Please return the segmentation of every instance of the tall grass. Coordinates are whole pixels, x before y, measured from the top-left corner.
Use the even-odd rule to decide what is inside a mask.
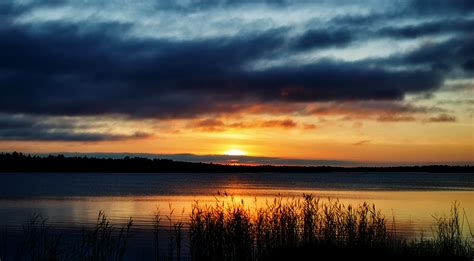
[[[197,201],[192,207],[192,211],[190,223],[190,242],[191,254],[195,259],[202,260],[249,260],[252,256],[252,246],[253,242],[252,231],[253,226],[250,213],[245,207],[244,202],[238,203],[233,202],[227,206],[224,201],[217,201],[215,205],[211,207],[207,206],[201,206]]]
[[[66,242],[60,233],[54,230],[51,226],[47,225],[47,220],[39,214],[34,214],[23,227],[23,239],[18,248],[15,260],[49,261],[62,260],[101,261],[123,260],[127,248],[127,244],[131,236],[131,228],[134,221],[130,218],[126,224],[118,230],[110,224],[109,220],[103,212],[99,212],[96,224],[93,229],[89,230],[84,229],[79,242]]]
[[[194,202],[188,221],[183,220],[183,211],[179,220],[174,217],[174,209],[169,205],[168,224],[163,224],[159,209],[153,214],[153,234],[154,256],[156,260],[219,260],[303,260],[354,259],[361,258],[371,260],[472,260],[474,235],[463,235],[463,226],[470,228],[465,216],[460,214],[460,207],[458,203],[454,203],[449,215],[434,217],[433,235],[427,238],[423,235],[416,239],[408,239],[396,234],[394,219],[390,228],[385,215],[372,204],[364,203],[356,206],[346,205],[335,199],[323,201],[311,195],[305,195],[300,198],[289,199],[277,198],[267,202],[262,206],[248,206],[245,202],[236,200],[232,196],[218,197],[213,204],[203,204],[198,201]],[[65,243],[64,238],[47,224],[46,219],[36,213],[23,227],[23,239],[18,249],[17,260],[76,260],[89,261],[123,260],[125,255],[131,235],[133,222],[131,218],[120,228],[113,227],[104,212],[99,212],[95,226],[91,229],[84,230],[80,239],[72,244]],[[160,246],[160,239],[168,239],[168,244]],[[190,243],[183,249],[183,241]],[[161,247],[168,250],[160,253]],[[5,230],[5,243],[7,235]]]
[[[101,211],[98,215],[97,221],[94,229],[90,231],[83,230],[83,233],[79,250],[77,260],[89,260],[93,261],[106,260],[122,260],[126,251],[128,241],[131,236],[131,228],[133,224],[132,218],[129,219],[125,226],[121,227],[117,232],[114,227],[113,227],[105,214]]]
[[[51,228],[47,225],[46,220],[41,214],[35,213],[27,223],[23,225],[23,239],[17,251],[16,260],[30,260],[34,261],[39,260],[60,260],[63,253],[60,247],[61,235],[53,232]]]
[[[180,261],[182,256],[182,231],[184,226],[183,217],[185,209],[182,210],[180,219],[178,221],[174,221],[173,215],[175,210],[170,203],[169,206],[169,213],[166,217],[169,223],[168,227],[168,260],[175,260]],[[155,221],[154,226],[157,228],[154,230],[158,231],[159,223],[156,223],[157,219],[155,214]]]
[[[428,240],[424,239],[409,241],[398,236],[391,229],[387,228],[387,221],[384,215],[373,205],[366,203],[356,206],[342,204],[336,199],[324,203],[311,195],[304,195],[303,198],[285,200],[277,198],[261,207],[254,209],[248,208],[243,201],[238,202],[233,199],[217,199],[214,205],[201,205],[198,201],[193,204],[190,222],[191,255],[194,260],[257,260],[333,258],[349,258],[360,257],[378,259],[415,257],[419,259],[444,257],[466,259],[473,254],[471,245],[467,238],[463,238],[458,205],[454,204],[450,215],[437,218],[433,239]]]
[[[160,257],[160,243],[159,245],[160,237],[160,233],[161,219],[160,212],[158,208],[157,207],[153,216],[153,236],[154,246],[153,244],[154,250],[155,260],[158,261]]]

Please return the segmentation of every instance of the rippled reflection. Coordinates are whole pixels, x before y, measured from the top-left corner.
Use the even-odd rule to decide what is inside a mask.
[[[201,204],[214,204],[216,200],[227,201],[233,200],[237,202],[244,201],[246,206],[251,210],[261,207],[265,207],[267,201],[272,201],[276,197],[280,197],[284,200],[298,197],[306,193],[311,193],[325,201],[337,199],[344,204],[358,205],[364,202],[372,203],[385,214],[390,227],[394,217],[397,231],[405,234],[418,235],[423,231],[427,234],[431,233],[432,226],[434,222],[433,216],[440,216],[449,213],[454,200],[460,203],[463,210],[462,215],[469,220],[474,220],[474,208],[473,204],[474,192],[470,191],[345,191],[323,190],[288,190],[252,189],[252,195],[248,195],[244,189],[232,189],[226,192],[228,196],[223,196],[224,192],[221,192],[221,196],[216,195],[167,195],[145,196],[124,196],[112,197],[108,196],[92,197],[53,197],[29,199],[6,199],[0,200],[0,211],[3,223],[11,227],[19,227],[20,221],[29,218],[33,212],[42,213],[54,226],[73,227],[89,226],[95,222],[98,212],[102,210],[116,223],[124,222],[128,217],[133,217],[136,228],[145,229],[151,228],[152,218],[157,208],[165,219],[174,208],[172,219],[187,222],[192,205],[196,200]],[[464,226],[465,232],[468,232],[468,226]]]

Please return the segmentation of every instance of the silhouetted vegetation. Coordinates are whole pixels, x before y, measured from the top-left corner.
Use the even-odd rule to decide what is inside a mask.
[[[331,259],[340,260],[344,259],[359,260],[400,260],[404,259],[423,260],[468,260],[473,256],[472,247],[468,239],[462,235],[458,204],[454,204],[450,216],[444,216],[437,219],[433,238],[427,239],[423,238],[411,241],[400,236],[387,227],[385,216],[373,205],[365,203],[358,206],[344,205],[337,200],[324,203],[310,195],[305,195],[303,199],[283,201],[280,197],[262,207],[253,210],[241,202],[222,200],[217,200],[215,204],[202,206],[197,201],[193,206],[190,225],[191,254],[194,260],[324,260]]]
[[[418,166],[384,167],[353,167],[309,166],[284,166],[262,165],[255,166],[241,165],[232,165],[205,163],[196,163],[175,161],[166,159],[152,159],[137,157],[125,157],[121,159],[80,157],[65,157],[62,155],[43,157],[27,155],[20,153],[0,153],[0,172],[107,172],[136,173],[140,172],[155,173],[233,173],[282,172],[305,173],[350,172],[438,172],[461,173],[474,173],[474,166],[454,166],[440,165]]]
[[[159,260],[160,254],[160,247],[159,243],[160,239],[160,234],[161,218],[159,209],[157,208],[154,214],[153,219],[153,237],[154,243],[153,248],[154,246],[154,254],[155,260]]]
[[[131,236],[131,229],[133,222],[131,217],[126,225],[117,230],[113,227],[105,214],[101,211],[98,215],[97,222],[93,228],[88,230],[83,230],[82,235],[79,242],[68,242],[67,238],[63,238],[61,233],[57,232],[51,227],[47,225],[47,220],[39,214],[34,214],[32,218],[23,226],[23,239],[17,251],[15,260],[49,261],[54,260],[70,260],[93,261],[102,261],[123,260],[127,247],[127,243]]]
[[[58,234],[53,232],[51,228],[46,224],[46,220],[39,214],[34,214],[32,218],[23,226],[23,239],[18,250],[16,259],[21,260],[60,260],[61,255],[64,255],[63,250],[60,245],[61,241],[61,236]]]
[[[79,260],[122,260],[127,248],[127,243],[131,235],[131,228],[134,221],[130,218],[126,225],[121,228],[116,232],[107,217],[103,212],[99,212],[96,225],[94,229],[90,231],[84,230],[82,235],[80,247],[74,259]]]
[[[183,259],[200,260],[323,260],[359,259],[370,260],[473,260],[473,235],[464,236],[462,232],[463,220],[460,216],[458,204],[454,203],[449,216],[436,217],[432,236],[428,238],[422,236],[415,240],[404,238],[388,227],[386,217],[373,205],[366,203],[357,206],[345,205],[336,200],[323,201],[310,195],[306,195],[302,198],[288,199],[277,198],[261,207],[250,207],[242,201],[236,201],[231,197],[217,197],[215,204],[203,205],[196,201],[192,207],[192,212],[187,222],[171,220],[174,211],[170,206],[169,224],[162,224],[158,211],[153,217],[153,229],[155,245],[160,237],[167,236],[169,244],[167,253],[160,253],[156,244],[155,260],[179,260]],[[18,249],[17,260],[123,260],[131,236],[132,218],[120,230],[112,226],[104,213],[100,212],[95,226],[84,231],[78,242],[67,242],[60,234],[50,227],[41,215],[35,214],[23,227],[23,239]],[[188,231],[189,244],[182,251],[182,229]]]

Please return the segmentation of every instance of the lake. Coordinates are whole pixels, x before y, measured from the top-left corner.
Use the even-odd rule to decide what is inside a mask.
[[[434,217],[448,214],[455,200],[460,204],[462,219],[470,221],[470,227],[474,226],[474,174],[470,173],[285,173],[242,173],[238,174],[214,173],[203,174],[181,173],[0,173],[0,225],[8,230],[13,239],[21,234],[22,225],[35,213],[40,213],[48,220],[48,224],[66,234],[78,233],[81,229],[95,224],[99,211],[104,211],[116,226],[122,225],[129,217],[133,217],[135,233],[131,245],[133,249],[129,255],[140,253],[146,257],[152,250],[151,246],[143,245],[151,236],[152,219],[157,207],[166,226],[167,219],[187,221],[192,202],[198,201],[202,204],[213,204],[217,198],[224,198],[216,193],[232,195],[235,201],[244,200],[248,207],[264,206],[268,200],[272,200],[276,197],[288,198],[299,197],[306,193],[310,193],[322,200],[332,200],[339,199],[342,203],[357,205],[364,202],[373,203],[384,213],[391,227],[394,219],[396,231],[407,236],[420,236],[421,232],[430,237],[434,222]],[[465,221],[462,229],[468,234],[470,228]],[[170,209],[175,210],[170,218]],[[229,200],[229,196],[223,200]]]

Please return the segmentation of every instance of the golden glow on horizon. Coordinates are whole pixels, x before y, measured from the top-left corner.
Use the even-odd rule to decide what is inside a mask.
[[[81,131],[87,133],[103,133],[115,136],[130,136],[130,138],[117,140],[81,141],[58,141],[0,140],[0,151],[7,152],[17,151],[27,153],[71,152],[88,153],[98,152],[176,154],[189,153],[199,155],[221,154],[232,156],[274,157],[288,159],[343,160],[359,162],[401,164],[472,164],[474,160],[474,115],[472,109],[466,105],[453,105],[449,104],[445,107],[455,112],[456,120],[446,122],[427,122],[422,120],[394,121],[382,121],[360,117],[352,118],[342,118],[338,115],[294,115],[290,118],[263,114],[254,115],[245,113],[221,116],[217,122],[206,121],[206,116],[199,120],[182,119],[178,120],[134,120],[110,117],[96,118],[78,117],[73,120],[88,127]],[[442,93],[437,96],[445,95],[438,102],[463,98]],[[152,135],[135,138],[134,134],[138,130]],[[49,122],[63,121],[63,118],[50,117]],[[434,106],[432,101],[423,101],[423,106]],[[471,92],[464,95],[468,97]]]
[[[229,150],[223,153],[226,155],[233,156],[243,156],[247,154],[243,151],[238,149],[232,149],[230,150]]]

